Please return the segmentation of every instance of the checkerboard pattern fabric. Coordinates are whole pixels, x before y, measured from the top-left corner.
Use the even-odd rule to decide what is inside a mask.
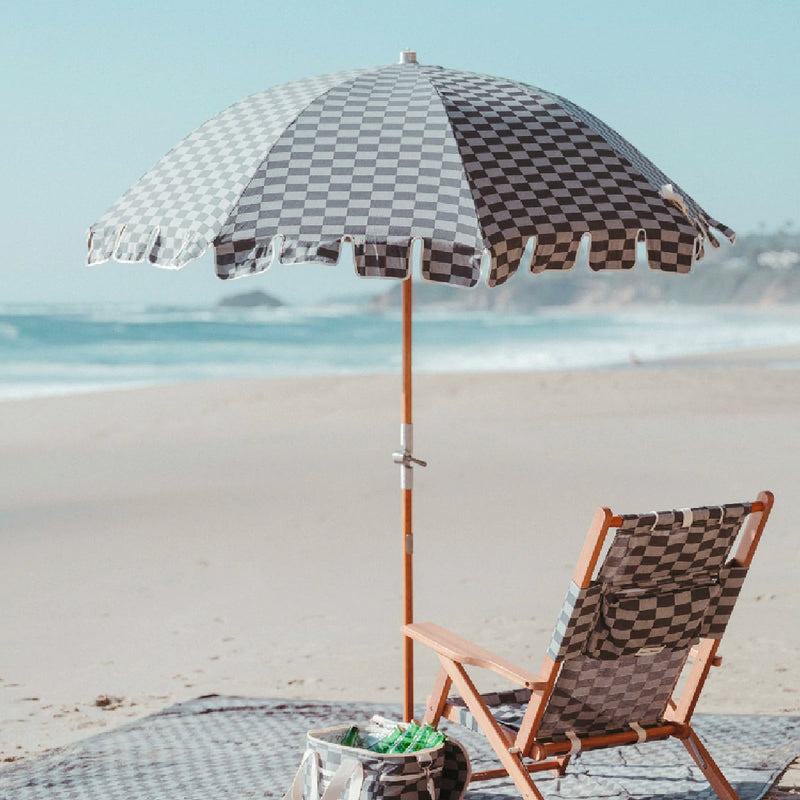
[[[553,633],[547,653],[556,662],[583,652],[589,636],[594,629],[601,606],[602,586],[596,583],[583,590],[572,580]]]
[[[659,190],[597,131],[562,105],[558,97],[537,88],[486,76],[442,70],[431,75],[450,117],[466,171],[475,195],[477,212],[493,257],[489,285],[503,283],[517,266],[528,237],[538,237],[532,271],[571,268],[582,235],[611,230],[625,231],[629,256],[641,230],[658,256],[659,268],[668,271],[687,271],[691,267],[698,230],[659,194]],[[602,268],[631,268],[635,259],[625,262],[617,256],[627,249],[612,250],[608,235],[597,234],[604,257]]]
[[[727,625],[747,573],[747,569],[729,562],[719,573],[719,579],[720,591],[710,611],[704,620],[699,636],[717,639],[721,639]]]
[[[562,664],[536,740],[566,739],[567,730],[582,736],[628,730],[630,721],[645,727],[659,724],[690,650],[702,637],[721,638],[748,570],[728,557],[751,507],[749,503],[624,515],[592,582],[584,589],[571,582],[548,649],[549,657]],[[485,695],[497,720],[510,727],[519,727],[529,693]],[[466,707],[458,711],[464,725],[477,729]]]
[[[353,243],[358,275],[404,279],[409,273],[409,248],[415,239],[423,243],[423,278],[474,287],[486,258],[488,285],[503,284],[518,268],[528,241],[535,245],[530,270],[570,269],[584,236],[589,242],[592,269],[625,269],[635,264],[637,242],[645,241],[651,268],[685,273],[702,254],[705,240],[715,244],[710,226],[732,239],[734,233],[715,221],[626,140],[588,112],[564,98],[518,82],[430,66],[399,64],[320,76],[267,90],[235,104],[196,130],[155,165],[89,229],[89,264],[112,259],[180,268],[214,245],[218,276],[228,278],[260,272],[275,261],[336,263],[345,239]],[[681,196],[681,203],[661,195],[666,184]]]
[[[642,657],[626,657],[614,663],[583,656],[565,661],[536,737],[539,742],[567,740],[566,731],[574,731],[579,737],[630,730],[629,721],[636,721],[645,728],[659,725],[664,708],[660,694],[652,691],[653,686],[665,683],[671,693],[677,675],[686,659],[686,653],[671,652]],[[529,689],[482,694],[496,721],[513,730],[519,730],[531,694]],[[459,724],[480,734],[479,725],[461,698],[453,698],[449,701],[457,708]]]
[[[532,695],[531,689],[513,689],[504,691],[481,694],[482,699],[489,707],[495,720],[502,725],[513,730],[518,730],[521,725],[526,706]],[[449,699],[449,703],[456,708],[458,716],[458,724],[477,733],[482,733],[481,728],[461,697],[454,697]]]
[[[90,229],[88,263],[93,264],[112,258],[119,261],[150,261],[159,266],[180,268],[206,251],[215,238],[257,168],[284,130],[309,102],[331,87],[351,78],[354,72],[342,72],[294,82],[250,96],[218,114],[187,137],[168,153],[119,199]]]
[[[636,721],[645,728],[659,725],[664,709],[661,693],[653,693],[653,685],[661,686],[665,681],[670,694],[687,654],[671,651],[643,657],[631,656],[612,662],[581,656],[565,661],[536,736],[538,742],[567,740],[566,731],[575,732],[579,737],[630,730],[629,721]],[[531,695],[530,690],[519,689],[506,692],[487,693],[482,695],[496,721],[508,728],[518,731]],[[470,730],[481,733],[479,725],[461,698],[451,698],[450,702],[457,708],[458,722]]]
[[[699,640],[704,621],[710,609],[714,607],[721,591],[719,584],[712,584],[627,596],[605,595],[601,605],[601,623],[594,628],[587,640],[586,652],[595,658],[606,659],[636,654],[644,648],[654,647],[678,650],[688,648]]]
[[[744,520],[750,512],[751,504],[733,504],[721,506],[676,510],[640,515],[624,515],[604,561],[597,575],[597,579],[609,588],[659,586],[667,582],[721,570]]]
[[[0,767],[0,798],[8,800],[231,800],[282,798],[300,764],[307,730],[400,710],[369,703],[322,703],[282,699],[207,697],[184,702],[147,717],[86,738],[74,744]],[[567,775],[556,778],[542,772],[536,783],[547,800],[573,800],[591,798],[657,797],[664,800],[708,797],[708,784],[679,741],[627,746],[622,759],[618,749],[587,751],[572,759]],[[781,715],[696,715],[695,728],[714,755],[741,800],[758,800],[800,749],[800,717]],[[485,737],[445,722],[443,726],[464,744],[476,769],[495,767],[494,754]],[[510,779],[471,785],[468,797],[473,800],[520,797]],[[461,793],[448,791],[443,784],[439,800],[459,800]]]
[[[611,661],[580,656],[564,662],[537,734],[537,741],[566,740],[566,731],[572,731],[580,737],[630,730],[629,723],[633,721],[646,728],[658,725],[662,718],[667,699],[671,694],[687,656],[686,651],[666,651],[644,656],[627,656]]]
[[[358,272],[365,276],[406,277],[408,265],[407,252],[411,237],[422,238],[430,255],[425,264],[432,280],[444,275],[454,282],[474,286],[478,277],[478,260],[482,243],[469,188],[445,112],[423,71],[398,65],[362,75],[331,89],[310,104],[277,141],[243,193],[238,206],[226,222],[217,238],[217,262],[220,275],[233,276],[243,269],[258,269],[258,263],[251,254],[257,243],[280,233],[286,240],[281,260],[291,262],[317,257],[320,244],[334,251],[343,235],[355,242]]]
[[[704,230],[707,237],[715,244],[713,236],[707,229],[711,227],[719,231],[731,241],[735,239],[735,234],[731,229],[714,219],[678,186],[673,183],[662,171],[629,142],[602,121],[584,109],[565,98],[558,96],[557,101],[576,118],[581,120],[613,146],[616,151],[645,176],[652,186],[660,188],[666,185],[671,185],[683,199],[693,222]]]

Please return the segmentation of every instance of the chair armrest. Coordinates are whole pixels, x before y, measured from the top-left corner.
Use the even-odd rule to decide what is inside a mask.
[[[531,673],[447,630],[433,623],[417,623],[401,627],[402,634],[431,648],[436,652],[457,663],[475,666],[490,670],[506,678],[519,685],[534,691],[543,691],[549,688],[549,684],[542,676]]]

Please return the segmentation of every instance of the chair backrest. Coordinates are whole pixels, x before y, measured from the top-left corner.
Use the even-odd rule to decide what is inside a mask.
[[[743,523],[751,511],[751,503],[622,516],[608,550],[593,577],[571,584],[548,651],[549,658],[562,665],[536,735],[539,741],[598,735],[660,724],[691,647],[704,638],[721,639],[748,568],[729,556]]]

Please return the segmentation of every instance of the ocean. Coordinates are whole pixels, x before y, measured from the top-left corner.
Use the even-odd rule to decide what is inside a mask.
[[[168,384],[188,381],[275,376],[400,373],[400,312],[368,313],[356,306],[254,308],[42,305],[0,307],[0,400]],[[608,312],[564,310],[519,314],[417,310],[414,322],[414,369],[418,372],[546,370],[600,368],[661,359],[800,343],[800,317],[795,310],[673,307]]]

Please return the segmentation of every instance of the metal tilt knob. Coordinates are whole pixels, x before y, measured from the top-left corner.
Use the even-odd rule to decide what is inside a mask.
[[[413,466],[427,467],[427,462],[413,457],[413,426],[410,424],[401,424],[401,450],[393,452],[392,457],[393,461],[402,466],[401,475],[401,489],[405,490],[409,490],[413,488]]]

